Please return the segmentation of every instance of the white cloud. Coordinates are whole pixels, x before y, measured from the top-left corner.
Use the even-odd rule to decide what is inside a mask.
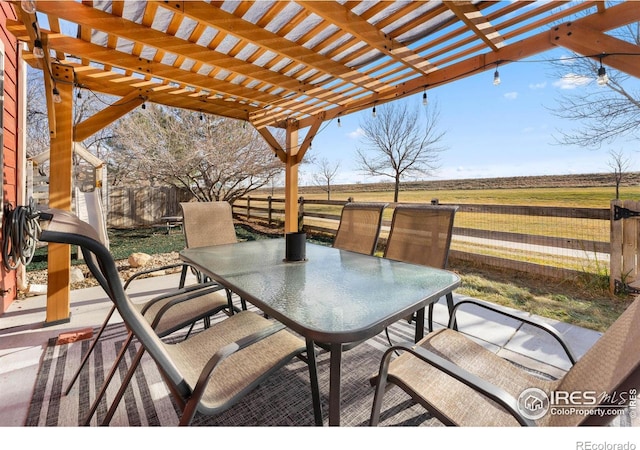
[[[362,128],[358,127],[355,131],[348,133],[347,136],[352,139],[357,139],[365,135],[364,131]]]
[[[574,89],[578,87],[583,86],[593,81],[593,79],[589,77],[577,75],[577,74],[570,73],[565,75],[560,79],[554,82],[553,85],[561,89]]]
[[[535,83],[529,84],[529,89],[535,90],[539,89],[543,89],[545,88],[547,83],[546,82],[543,82],[539,83]]]
[[[518,92],[509,92],[504,94],[504,97],[509,100],[515,100],[518,96]]]

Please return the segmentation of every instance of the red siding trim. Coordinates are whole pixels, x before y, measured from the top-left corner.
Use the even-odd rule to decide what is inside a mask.
[[[6,2],[0,2],[0,39],[4,45],[4,99],[3,122],[4,130],[3,149],[4,165],[3,169],[4,179],[2,188],[4,203],[9,202],[15,206],[17,199],[17,171],[18,163],[17,159],[18,151],[17,147],[18,125],[18,109],[17,105],[18,91],[17,83],[18,77],[17,69],[18,65],[17,56],[17,42],[14,36],[9,33],[6,28],[6,18],[15,20],[17,17],[12,5]],[[6,294],[0,296],[0,314],[4,313],[16,296],[16,271],[5,271],[4,266],[0,264],[0,290]]]

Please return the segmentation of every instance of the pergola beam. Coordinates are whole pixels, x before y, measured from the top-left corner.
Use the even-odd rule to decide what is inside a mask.
[[[627,42],[594,29],[579,25],[580,24],[565,24],[554,30],[553,34],[556,44],[582,55],[591,57],[596,60],[602,59],[603,63],[627,74],[640,78],[640,46]],[[636,54],[639,58],[632,58],[624,57],[630,55]]]

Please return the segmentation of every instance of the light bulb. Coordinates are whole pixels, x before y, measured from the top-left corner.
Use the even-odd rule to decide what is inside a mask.
[[[339,128],[343,125],[341,125],[341,120],[339,117],[337,120],[337,124]]]
[[[422,103],[425,107],[426,105],[427,107],[428,101],[426,90],[423,92]]]
[[[598,70],[598,76],[597,81],[598,85],[603,86],[607,84],[608,84],[609,79],[606,70],[602,65]]]
[[[376,107],[374,106],[372,110],[372,117],[375,118],[376,116]]]
[[[500,76],[498,71],[497,68],[494,74],[494,76],[493,85],[495,86],[499,85],[501,82]]]
[[[62,103],[62,99],[58,90],[55,86],[52,91],[53,94],[52,99],[54,103]]]
[[[42,42],[38,39],[37,38],[34,42],[33,55],[38,58],[42,58],[41,59],[45,57],[44,48],[43,50]]]
[[[36,4],[35,0],[22,0],[21,3],[21,7],[26,13],[30,13],[32,14],[36,12]]]
[[[141,106],[141,107],[143,110],[146,109],[146,105],[144,102]]]

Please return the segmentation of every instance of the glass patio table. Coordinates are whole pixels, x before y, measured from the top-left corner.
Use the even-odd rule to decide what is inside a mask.
[[[417,316],[416,341],[424,336],[424,308],[460,285],[460,277],[449,271],[394,261],[310,243],[306,245],[306,262],[285,262],[285,238],[250,241],[226,245],[185,249],[180,252],[181,259],[196,266],[211,278],[304,337],[310,349],[315,342],[330,346],[329,425],[340,425],[340,392],[341,360],[344,345],[363,341],[376,335],[395,322],[413,313]]]

